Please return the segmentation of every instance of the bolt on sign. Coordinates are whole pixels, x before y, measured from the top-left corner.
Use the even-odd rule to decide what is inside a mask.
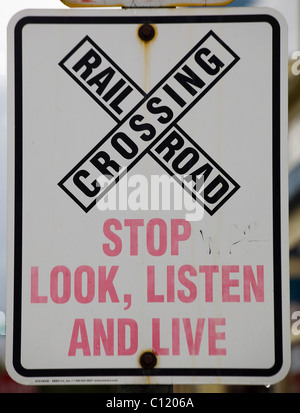
[[[28,10],[15,15],[9,26],[9,175],[7,369],[15,380],[26,384],[115,383],[273,383],[283,378],[289,369],[289,343],[287,197],[287,111],[286,26],[279,13],[265,9],[224,9],[181,8],[177,9],[63,10]]]

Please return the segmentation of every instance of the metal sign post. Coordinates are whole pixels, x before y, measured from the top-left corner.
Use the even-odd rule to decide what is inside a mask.
[[[270,384],[282,379],[289,369],[289,319],[287,205],[287,118],[286,25],[279,14],[266,9],[175,8],[171,9],[28,10],[15,15],[9,26],[9,173],[7,368],[14,380],[29,384],[124,384],[229,383]]]
[[[168,0],[123,0],[118,3],[116,0],[61,0],[62,3],[70,7],[96,7],[119,6],[130,8],[145,7],[143,8],[156,7],[160,8],[163,7],[190,6],[224,6],[230,4],[235,0],[189,0],[191,1],[184,0],[180,1]]]

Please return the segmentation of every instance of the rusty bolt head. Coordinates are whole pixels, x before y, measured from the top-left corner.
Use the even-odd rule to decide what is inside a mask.
[[[142,354],[140,358],[140,363],[143,369],[151,369],[155,367],[157,363],[157,358],[155,354],[149,351],[147,351]]]
[[[145,42],[147,42],[153,39],[155,35],[155,31],[154,27],[150,24],[144,24],[139,28],[138,33],[139,37]]]

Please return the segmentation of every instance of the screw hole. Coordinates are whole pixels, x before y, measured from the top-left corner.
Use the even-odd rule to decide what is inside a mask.
[[[155,35],[155,31],[154,27],[150,24],[143,24],[143,25],[139,27],[138,34],[141,40],[145,41],[143,42],[148,42],[153,39]]]
[[[157,358],[155,354],[149,351],[147,351],[142,354],[140,358],[140,363],[143,369],[151,369],[155,367],[157,363]]]

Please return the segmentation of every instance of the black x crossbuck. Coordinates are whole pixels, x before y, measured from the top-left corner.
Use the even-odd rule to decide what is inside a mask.
[[[213,31],[209,31],[148,94],[144,92],[88,35],[58,64],[117,122],[111,130],[58,184],[86,213],[130,170],[147,154],[173,177],[212,216],[240,187],[178,124],[188,111],[198,103],[224,76],[240,59]]]

